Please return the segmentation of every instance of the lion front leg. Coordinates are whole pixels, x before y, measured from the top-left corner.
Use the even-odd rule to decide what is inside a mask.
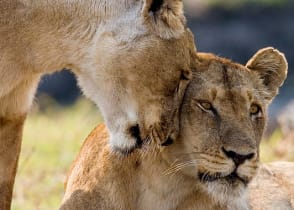
[[[26,117],[24,115],[11,118],[0,117],[0,210],[9,210],[11,205],[12,196],[14,183],[15,179],[19,156],[21,148],[21,144],[23,127],[24,122]]]
[[[12,196],[15,177],[17,169],[18,161],[19,156],[21,148],[22,135],[24,122],[28,111],[31,106],[33,99],[38,83],[39,79],[39,75],[33,75],[24,79],[16,85],[12,83],[13,89],[6,95],[0,98],[0,210],[10,210]]]

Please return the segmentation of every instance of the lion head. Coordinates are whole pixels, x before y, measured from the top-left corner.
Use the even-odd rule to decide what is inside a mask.
[[[287,72],[287,63],[284,55],[277,50],[272,48],[266,48],[258,51],[248,62],[245,66],[232,62],[229,60],[217,57],[211,54],[198,53],[197,64],[197,70],[194,74],[193,79],[187,89],[181,111],[181,131],[180,136],[170,154],[171,159],[176,162],[181,162],[177,165],[183,173],[196,179],[204,191],[217,201],[224,202],[240,197],[257,171],[259,160],[259,147],[266,122],[267,108],[285,79]]]
[[[99,29],[96,36],[91,43],[89,59],[81,69],[88,69],[78,74],[79,83],[87,96],[97,103],[104,117],[107,126],[110,132],[110,143],[113,149],[125,152],[130,152],[145,140],[150,139],[160,142],[164,141],[170,136],[177,136],[178,128],[178,123],[177,115],[186,86],[191,78],[192,70],[194,65],[195,47],[193,35],[186,26],[185,19],[183,15],[183,2],[178,0],[164,0],[160,1],[150,0],[130,1],[127,8],[123,8]],[[117,8],[122,2],[112,5]]]

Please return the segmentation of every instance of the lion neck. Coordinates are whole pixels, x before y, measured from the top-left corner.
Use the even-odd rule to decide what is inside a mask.
[[[136,192],[133,197],[134,205],[134,209],[156,209],[160,206],[162,210],[174,209],[180,205],[180,204],[191,191],[189,186],[190,182],[183,178],[181,174],[167,175],[166,173],[169,168],[169,164],[165,158],[165,152],[159,151],[156,147],[155,151],[150,151],[139,153],[139,161],[136,159],[137,167],[131,172],[137,175],[128,181],[133,184],[135,179]]]
[[[232,201],[229,203],[220,203],[210,196],[203,188],[198,181],[198,180],[181,172],[176,164],[179,157],[178,155],[184,153],[183,146],[180,142],[178,142],[170,146],[156,149],[152,151],[148,151],[140,155],[140,165],[137,169],[137,180],[140,184],[137,185],[137,191],[136,196],[140,196],[136,198],[138,209],[158,209],[159,205],[163,210],[174,209],[185,210],[189,209],[208,210],[234,210],[232,209],[248,210],[247,202],[246,198],[242,198]]]
[[[147,151],[140,155],[140,161],[136,160],[136,163],[140,165],[132,173],[136,174],[135,182],[137,187],[136,188],[135,201],[137,209],[158,209],[159,205],[162,210],[176,209],[183,210],[189,209],[208,210],[230,210],[226,205],[221,205],[215,201],[204,191],[202,189],[197,180],[182,173],[175,168],[174,158],[173,157],[175,152],[174,147],[178,147],[179,145],[171,146],[161,149],[155,149],[155,151]],[[134,176],[130,176],[131,177],[130,183],[134,182]]]

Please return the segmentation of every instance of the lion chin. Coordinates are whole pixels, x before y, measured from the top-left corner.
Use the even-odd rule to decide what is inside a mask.
[[[237,198],[242,197],[247,188],[247,186],[249,182],[248,180],[240,177],[236,172],[232,172],[231,174],[225,176],[215,175],[211,176],[211,175],[198,174],[204,189],[217,201],[221,203],[225,203],[232,199],[232,197],[236,199]]]
[[[233,209],[248,210],[250,209],[248,204],[247,197],[247,183],[249,182],[246,182],[238,177],[233,177],[235,178],[230,177],[233,175],[228,175],[228,176],[216,179],[217,180],[211,181],[202,181],[202,187],[204,191],[206,191],[209,196],[214,202],[219,204],[221,206],[227,206],[227,209]]]

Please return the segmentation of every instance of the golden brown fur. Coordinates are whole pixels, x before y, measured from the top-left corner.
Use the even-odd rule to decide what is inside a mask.
[[[110,151],[108,143],[108,136],[103,126],[98,126],[87,139],[69,174],[65,194],[61,208],[63,210],[85,209],[146,210],[158,209],[165,210],[187,210],[191,209],[206,210],[242,210],[249,209],[246,191],[248,184],[256,174],[259,163],[259,146],[266,120],[267,107],[276,94],[287,74],[287,63],[283,55],[278,51],[272,48],[266,48],[257,52],[253,58],[244,66],[216,56],[211,54],[198,53],[196,60],[197,65],[193,73],[193,78],[186,91],[180,113],[180,134],[171,145],[159,147],[152,144],[138,150],[126,157],[119,156]]]
[[[177,136],[178,126],[176,117],[183,94],[190,77],[195,49],[191,32],[186,27],[181,0],[165,0],[161,1],[147,0],[37,0],[0,0],[0,118],[6,118],[10,120],[26,115],[32,103],[37,86],[41,76],[64,68],[71,69],[75,75],[85,95],[98,105],[110,132],[110,140],[112,149],[124,152],[129,152],[134,149],[141,140],[152,138],[160,142],[171,136]],[[7,168],[11,171],[16,168],[17,158],[9,162],[11,153],[18,157],[18,151],[13,144],[0,158],[0,172]],[[9,174],[0,173],[0,185],[14,182],[14,172]],[[10,195],[0,196],[0,209],[9,209]],[[0,126],[0,137],[5,133],[19,133],[22,129],[6,131],[8,129]],[[9,140],[0,138],[0,149],[4,148]],[[1,189],[12,188],[11,184],[0,189],[0,194],[7,194]],[[21,134],[15,144],[20,145]],[[134,133],[134,129],[140,131]]]

